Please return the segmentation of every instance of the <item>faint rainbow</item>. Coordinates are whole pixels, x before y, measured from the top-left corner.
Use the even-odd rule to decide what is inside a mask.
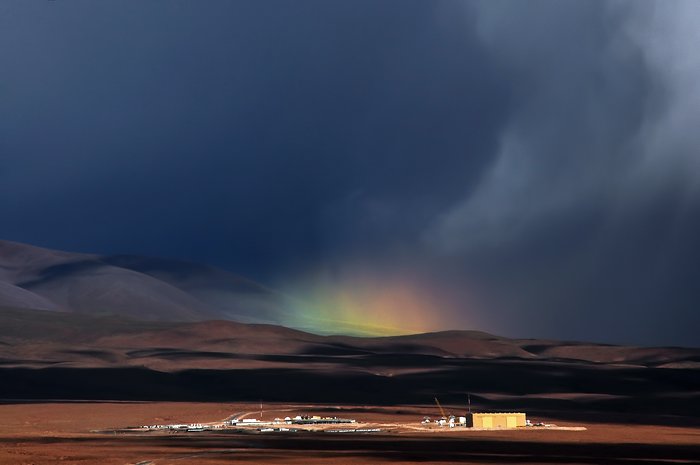
[[[441,329],[445,329],[438,304],[418,291],[416,287],[401,283],[392,283],[381,287],[364,285],[342,286],[317,286],[299,293],[303,297],[292,299],[286,325],[325,334],[347,334],[383,336],[427,332]]]

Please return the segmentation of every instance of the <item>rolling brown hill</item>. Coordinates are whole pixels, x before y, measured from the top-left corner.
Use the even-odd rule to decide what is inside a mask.
[[[246,324],[222,320],[191,322],[167,322],[138,320],[115,316],[102,316],[11,308],[0,308],[0,361],[5,366],[37,366],[112,367],[139,366],[171,371],[202,367],[230,369],[251,365],[251,360],[270,361],[270,357],[277,357],[278,364],[320,360],[327,363],[370,356],[413,356],[438,358],[446,361],[463,359],[480,360],[506,360],[579,363],[588,365],[658,367],[677,365],[689,367],[700,366],[700,349],[666,347],[662,348],[632,347],[584,343],[510,339],[475,331],[450,331],[403,336],[377,337],[323,336],[274,325]]]
[[[554,341],[509,339],[473,331],[454,331],[390,337],[322,336],[274,325],[245,324],[228,321],[169,322],[136,320],[120,316],[103,316],[1,307],[0,313],[0,399],[11,402],[35,399],[200,400],[273,401],[394,404],[431,402],[436,395],[445,403],[464,404],[465,394],[470,393],[476,408],[491,410],[520,410],[556,418],[637,421],[653,424],[694,424],[700,416],[700,349],[630,347]]]

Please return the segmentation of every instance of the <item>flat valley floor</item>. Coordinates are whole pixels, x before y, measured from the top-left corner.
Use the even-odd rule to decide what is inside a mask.
[[[278,404],[264,405],[263,419],[299,414],[334,416],[356,419],[364,424],[382,429],[381,433],[273,432],[165,432],[129,433],[117,430],[132,426],[159,424],[215,422],[236,415],[260,416],[258,404],[161,402],[102,402],[7,403],[0,405],[0,465],[89,464],[133,464],[148,465],[185,464],[362,464],[385,463],[390,464],[461,463],[484,464],[665,464],[700,464],[700,427],[618,424],[613,417],[609,423],[574,423],[547,418],[535,418],[562,426],[583,426],[587,430],[581,431],[524,428],[516,430],[478,431],[420,426],[420,420],[427,415],[435,416],[435,406],[318,406],[295,404]]]

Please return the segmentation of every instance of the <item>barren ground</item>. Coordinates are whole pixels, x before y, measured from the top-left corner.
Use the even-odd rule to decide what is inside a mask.
[[[540,430],[492,431],[445,430],[413,431],[424,415],[436,415],[433,406],[373,407],[367,406],[313,406],[298,404],[264,405],[264,420],[295,413],[329,415],[352,418],[370,425],[382,425],[383,433],[353,434],[334,434],[319,432],[279,433],[96,433],[92,431],[150,424],[209,422],[245,412],[259,412],[259,404],[137,402],[91,403],[32,403],[0,405],[0,465],[73,463],[80,464],[212,464],[235,463],[321,464],[414,463],[564,463],[647,464],[700,463],[700,428],[596,423],[576,424],[588,428],[584,431]],[[545,418],[536,419],[572,427],[573,423]]]

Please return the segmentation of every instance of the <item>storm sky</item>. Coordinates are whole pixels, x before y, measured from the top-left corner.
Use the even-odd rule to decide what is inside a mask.
[[[252,278],[303,299],[358,294],[371,311],[385,311],[366,302],[386,289],[396,289],[398,315],[407,298],[419,306],[429,329],[479,329],[503,335],[642,344],[698,345],[700,290],[700,2],[692,0],[659,1],[501,0],[468,1],[356,0],[145,1],[37,0],[0,2],[0,238],[71,251],[142,254],[209,263]]]

